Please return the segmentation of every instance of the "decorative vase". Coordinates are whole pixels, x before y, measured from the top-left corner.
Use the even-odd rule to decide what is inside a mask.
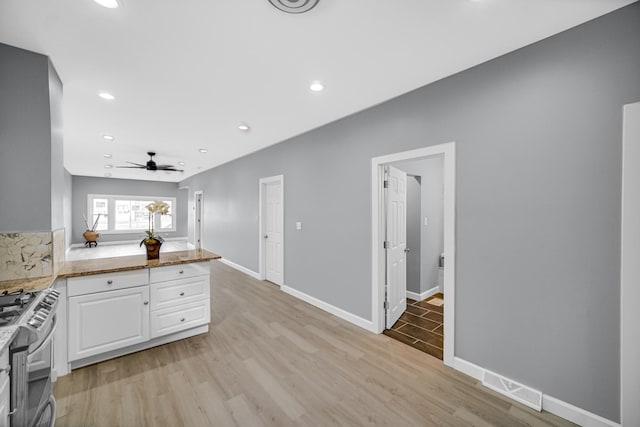
[[[147,239],[144,243],[146,248],[147,254],[147,259],[159,259],[159,254],[162,243],[154,239]]]
[[[97,239],[99,238],[100,234],[94,231],[90,230],[87,230],[83,233],[83,237],[85,238],[85,246],[89,246],[89,247],[93,246],[97,246]]]

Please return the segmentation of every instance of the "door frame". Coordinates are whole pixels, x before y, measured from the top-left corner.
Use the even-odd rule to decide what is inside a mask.
[[[621,347],[620,356],[620,409],[622,425],[637,425],[640,420],[640,410],[637,404],[640,393],[640,366],[638,362],[640,355],[640,343],[637,338],[640,328],[640,313],[637,309],[637,302],[640,297],[640,268],[637,261],[640,256],[640,218],[637,214],[640,210],[640,172],[638,168],[640,161],[640,102],[623,106],[622,181],[621,220],[621,239],[620,332]]]
[[[444,290],[446,301],[444,312],[444,364],[452,367],[454,362],[455,326],[455,275],[456,265],[455,242],[455,142],[449,142],[441,144],[372,158],[371,178],[372,200],[371,210],[372,218],[372,323],[375,333],[381,333],[385,328],[384,287],[385,269],[384,256],[384,228],[386,219],[384,217],[384,165],[403,160],[413,160],[442,154],[444,158],[444,192],[443,196],[444,214],[444,251],[445,255]]]
[[[200,249],[204,248],[203,241],[203,203],[203,190],[194,191],[194,239],[193,243],[196,249]],[[199,194],[201,197],[201,202],[198,207],[197,198]],[[197,222],[199,214],[200,219],[200,223]],[[198,237],[200,237],[200,243],[198,246]]]
[[[284,176],[283,174],[259,179],[259,231],[258,235],[259,243],[259,268],[258,275],[260,280],[266,280],[266,262],[265,258],[266,254],[265,245],[265,240],[263,237],[263,233],[265,228],[264,223],[265,218],[264,211],[265,207],[266,185],[276,182],[280,182],[280,224],[282,232],[282,241],[280,258],[282,261],[281,269],[282,273],[282,281],[279,285],[283,287],[285,283],[284,264],[284,249],[285,241],[284,218]]]

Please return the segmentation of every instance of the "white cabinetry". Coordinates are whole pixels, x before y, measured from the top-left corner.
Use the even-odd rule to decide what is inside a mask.
[[[151,337],[154,338],[181,331],[210,322],[210,281],[209,270],[198,264],[190,264],[183,266],[173,266],[161,267],[151,270]],[[165,280],[173,277],[181,277],[177,280]]]
[[[58,307],[64,331],[57,334],[55,340],[56,352],[56,373],[63,375],[73,368],[82,366],[191,336],[207,332],[210,321],[210,266],[207,262],[147,268],[113,273],[93,274],[56,281],[56,286],[65,300]]]
[[[149,337],[149,287],[144,285],[136,287],[70,297],[68,306],[69,312],[69,362],[147,341]]]
[[[8,349],[6,349],[0,356],[0,427],[7,427],[11,424],[9,422],[10,400],[10,379],[8,373],[10,369],[9,364],[9,353]]]

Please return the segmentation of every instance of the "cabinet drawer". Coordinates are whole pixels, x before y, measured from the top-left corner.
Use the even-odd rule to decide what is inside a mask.
[[[209,262],[198,262],[200,263],[183,264],[152,268],[150,270],[150,283],[154,283],[159,282],[180,279],[189,277],[193,277],[210,273],[210,266]]]
[[[181,304],[208,299],[210,295],[210,291],[209,274],[190,278],[157,283],[151,284],[151,310],[161,309],[174,306]]]
[[[79,277],[74,277],[67,279],[67,288],[68,296],[74,296],[139,286],[148,284],[148,269],[141,269],[130,271],[101,274]]]
[[[154,338],[188,329],[205,324],[210,323],[210,301],[208,298],[204,300],[185,304],[151,312],[151,338]]]

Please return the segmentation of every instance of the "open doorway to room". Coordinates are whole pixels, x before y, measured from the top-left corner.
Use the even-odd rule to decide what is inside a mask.
[[[455,143],[448,143],[372,159],[373,268],[374,323],[380,331],[442,360],[449,366],[453,365],[454,343],[454,257]]]
[[[388,322],[385,334],[442,360],[444,349],[444,266],[443,190],[444,182],[444,156],[439,154],[416,160],[409,160],[394,162],[390,166],[406,173],[406,286],[405,293],[406,309],[392,325]],[[387,215],[388,222],[391,215]]]

